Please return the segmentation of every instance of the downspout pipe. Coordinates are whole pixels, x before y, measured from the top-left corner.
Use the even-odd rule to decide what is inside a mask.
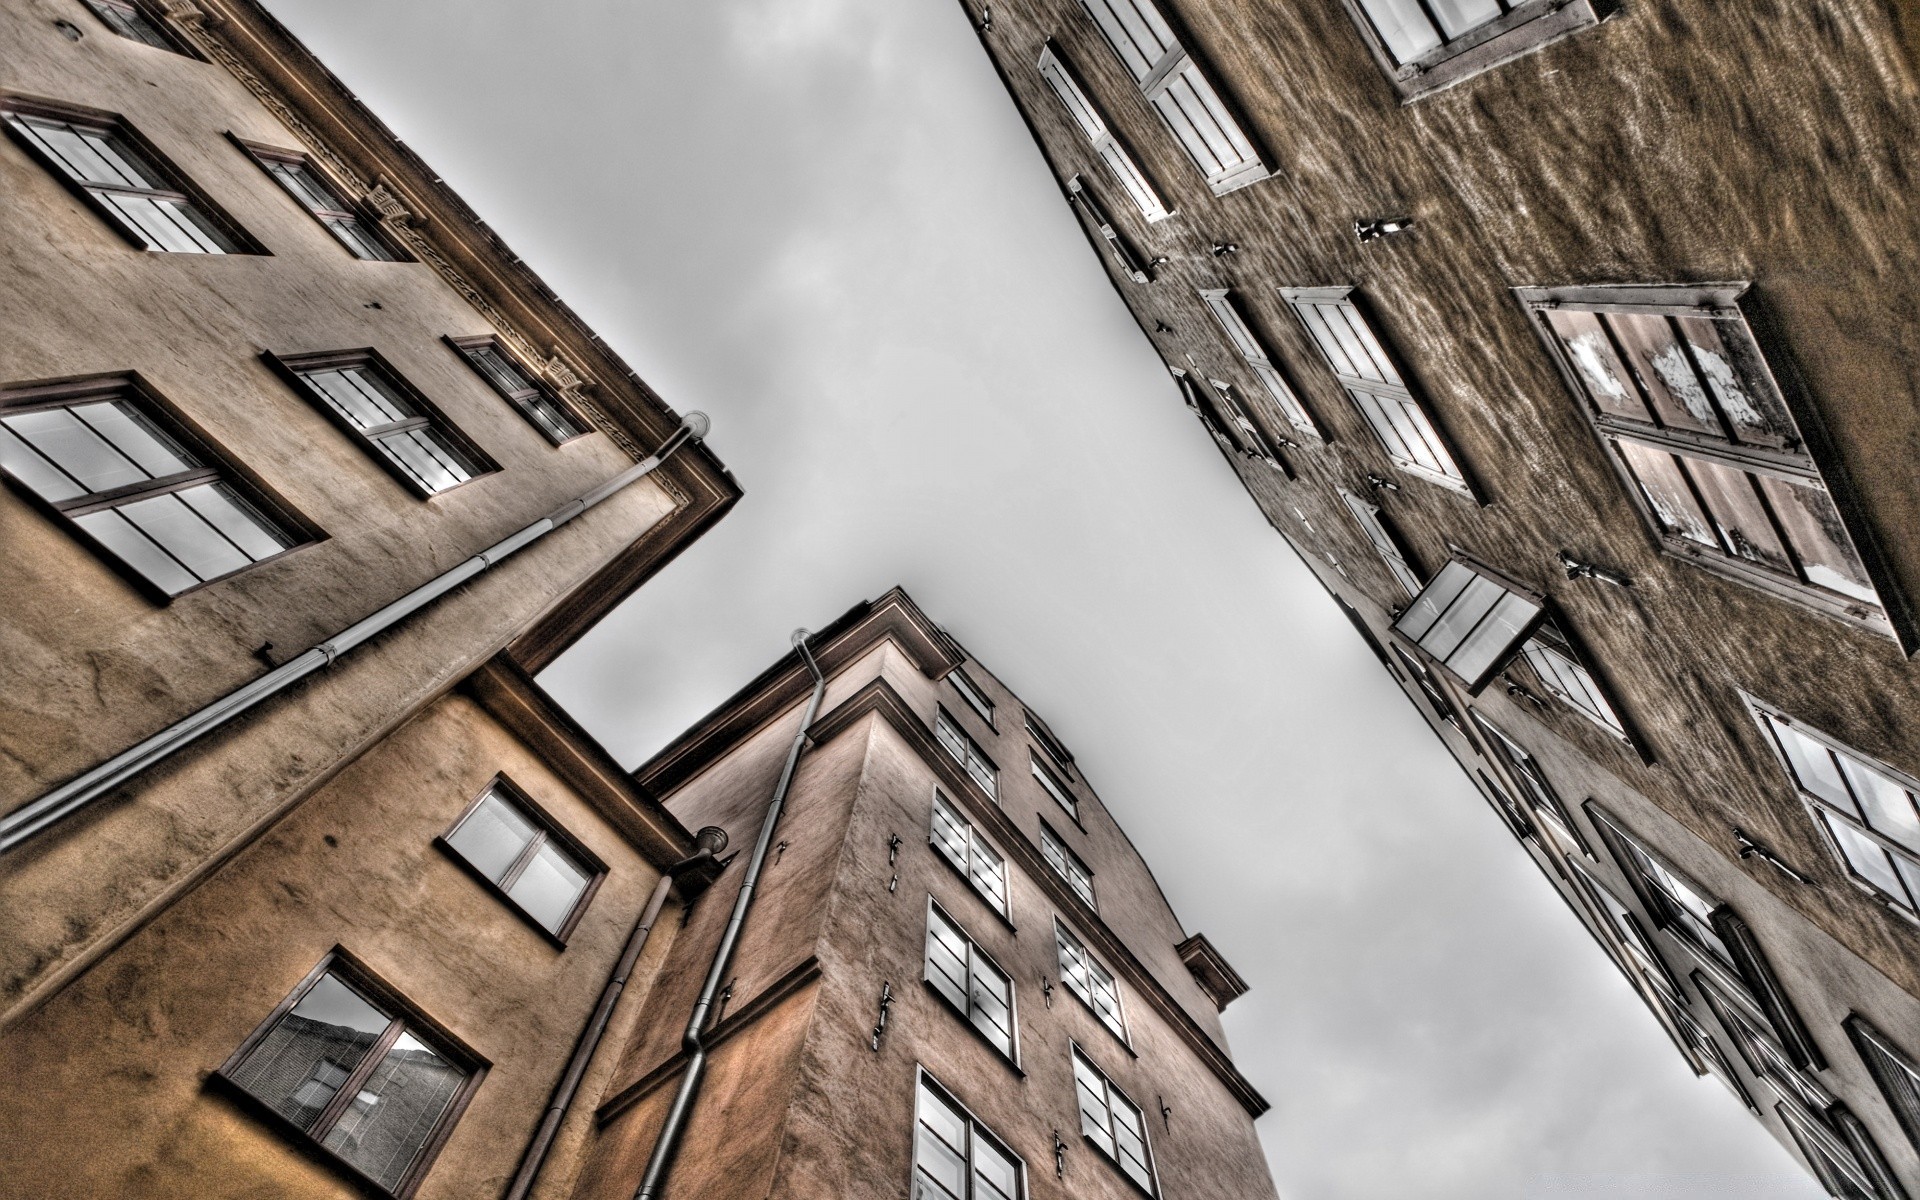
[[[711,425],[706,415],[692,412],[652,455],[554,511],[443,573],[293,659],[225,695],[37,799],[0,818],[0,854],[12,849],[53,824],[93,803],[153,765],[371,639],[653,471],[688,443],[703,439]]]
[[[610,1022],[614,1010],[639,959],[673,885],[685,872],[711,861],[727,846],[726,830],[710,825],[696,834],[697,852],[665,869],[658,880],[629,937],[621,955],[580,1038],[504,1200],[525,1200],[537,1179],[561,1125]]]
[[[813,689],[767,808],[728,922],[714,952],[713,959],[683,1035],[682,1048],[689,1056],[682,1080],[657,1139],[634,1200],[659,1200],[710,1056],[704,1038],[705,1027],[731,960],[755,893],[764,862],[778,824],[795,771],[824,694],[827,681],[807,646],[808,630],[794,632],[791,641],[815,680]]]

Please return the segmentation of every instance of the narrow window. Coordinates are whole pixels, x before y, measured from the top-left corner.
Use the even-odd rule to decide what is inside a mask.
[[[997,798],[997,768],[980,747],[954,720],[943,706],[938,711],[935,731],[937,739],[953,758],[964,767],[969,775],[989,797]]]
[[[1083,1135],[1109,1160],[1150,1196],[1158,1196],[1157,1183],[1144,1113],[1075,1045],[1072,1054]]]
[[[1391,648],[1403,667],[1418,686],[1435,716],[1458,729],[1463,729],[1455,707],[1440,681],[1431,672],[1424,663],[1414,657],[1396,643]]]
[[[1545,620],[1521,648],[1520,654],[1545,690],[1613,737],[1623,742],[1631,742],[1627,729],[1613,704],[1590,671],[1578,660],[1567,637],[1552,620]]]
[[[1634,973],[1679,1005],[1685,1004],[1678,980],[1648,935],[1639,917],[1605,885],[1576,860],[1572,862],[1575,876],[1594,907],[1625,951]]]
[[[1350,288],[1280,289],[1293,308],[1330,368],[1399,470],[1469,497],[1473,494],[1452,452],[1427,413],[1415,397],[1375,332],[1352,300]]]
[[[305,1139],[386,1195],[405,1198],[414,1191],[483,1074],[483,1063],[420,1018],[406,1003],[338,953],[329,956],[220,1069],[220,1074]]]
[[[1864,1128],[1842,1105],[1836,1104],[1818,1116],[1784,1097],[1777,1110],[1814,1173],[1831,1195],[1856,1200],[1904,1200],[1905,1194],[1880,1157]]]
[[[912,1200],[1025,1200],[1025,1164],[990,1130],[976,1119],[922,1069],[917,1090],[914,1166]]]
[[[550,389],[540,383],[505,351],[496,338],[448,339],[471,366],[555,446],[592,432],[590,427]]]
[[[1033,777],[1038,781],[1043,790],[1055,800],[1077,823],[1080,819],[1077,799],[1060,780],[1056,779],[1048,768],[1042,764],[1037,756],[1030,754],[1030,766]]]
[[[429,402],[369,350],[288,359],[271,358],[328,417],[357,440],[404,485],[423,497],[432,496],[496,469],[475,446],[433,410]]]
[[[176,53],[184,53],[183,47],[166,32],[161,22],[138,5],[121,0],[86,0],[87,7],[111,30],[122,37],[156,48]]]
[[[1829,846],[1855,879],[1908,915],[1920,918],[1920,809],[1915,806],[1920,783],[1748,697],[1749,710],[1766,733],[1780,763],[1818,823],[1828,834]]]
[[[1373,53],[1390,76],[1403,100],[1447,87],[1481,71],[1527,53],[1562,36],[1598,23],[1606,9],[1598,0],[1346,0]]]
[[[1116,55],[1217,196],[1262,179],[1270,173],[1230,107],[1192,59],[1153,0],[1081,0]]]
[[[1519,289],[1646,521],[1669,551],[1716,572],[1891,633],[1876,587],[1736,303],[1737,288]]]
[[[242,142],[242,146],[269,175],[357,258],[375,261],[400,261],[401,257],[375,229],[372,223],[356,212],[305,155]]]
[[[1471,715],[1527,798],[1533,810],[1543,818],[1569,852],[1578,855],[1591,854],[1565,806],[1549,783],[1537,760],[1507,734],[1495,726],[1476,710]]]
[[[1500,669],[1541,620],[1545,611],[1542,599],[1458,557],[1446,565],[1412,601],[1392,627],[1462,682],[1470,693],[1478,691]]]
[[[1067,882],[1075,893],[1092,909],[1097,909],[1092,873],[1083,862],[1051,827],[1041,822],[1041,847],[1044,859],[1060,878]]]
[[[7,99],[0,114],[12,135],[138,247],[155,252],[222,254],[258,252],[238,235],[236,228],[202,199],[116,116],[51,109]]]
[[[1525,811],[1513,798],[1511,793],[1483,770],[1475,770],[1472,775],[1474,780],[1497,813],[1515,836],[1522,839],[1533,839],[1535,827]]]
[[[1138,211],[1149,222],[1162,220],[1172,215],[1159,198],[1151,183],[1127,150],[1112,133],[1105,118],[1092,103],[1075,75],[1058,54],[1051,42],[1043,47],[1038,60],[1038,70],[1066,109],[1071,119],[1106,165]]]
[[[0,470],[117,563],[162,594],[172,596],[270,559],[311,537],[237,477],[215,453],[169,417],[132,378],[121,376],[61,385],[0,390]]]
[[[1252,331],[1232,294],[1227,289],[1201,289],[1197,292],[1225,333],[1239,355],[1243,358],[1286,419],[1296,428],[1319,440],[1324,436],[1293,390],[1277,370],[1265,345]]]
[[[929,896],[925,980],[934,990],[1008,1059],[1017,1062],[1013,982]]]
[[[1070,775],[1074,757],[1041,719],[1028,708],[1024,714],[1025,727],[1035,741],[1059,768],[1063,775]]]
[[[1848,1018],[1846,1027],[1857,1049],[1876,1081],[1889,1106],[1914,1145],[1920,1148],[1920,1066],[1863,1018],[1856,1015]]]
[[[1672,933],[1682,945],[1720,965],[1734,966],[1734,957],[1716,929],[1713,918],[1721,903],[1672,869],[1590,800],[1587,805],[1628,877],[1633,882],[1656,925]]]
[[[974,711],[990,728],[994,726],[994,704],[961,669],[956,668],[946,676],[954,688]]]
[[[1229,452],[1248,458],[1260,460],[1291,478],[1292,471],[1277,455],[1267,436],[1251,418],[1228,382],[1216,380],[1202,381],[1188,372],[1178,368],[1170,368],[1189,408],[1199,415],[1204,425]]]
[[[1056,919],[1055,925],[1059,967],[1063,981],[1071,992],[1082,1001],[1109,1030],[1125,1044],[1127,1037],[1117,982],[1111,972],[1094,957],[1082,941]]]
[[[1340,495],[1348,510],[1397,584],[1409,597],[1419,595],[1423,585],[1420,575],[1402,549],[1399,540],[1387,526],[1378,506],[1343,488]]]
[[[930,841],[944,859],[964,875],[973,889],[1002,917],[1010,916],[1007,869],[1004,859],[960,813],[950,800],[936,789],[933,800]]]
[[[563,942],[574,928],[606,871],[602,864],[503,779],[495,779],[467,809],[441,840],[454,854],[522,914]]]
[[[1080,175],[1075,175],[1066,182],[1068,199],[1104,242],[1123,274],[1136,283],[1145,284],[1154,281],[1153,269],[1146,264],[1130,242],[1109,217],[1104,206]]]

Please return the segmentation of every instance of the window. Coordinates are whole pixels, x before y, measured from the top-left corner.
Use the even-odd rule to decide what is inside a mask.
[[[1392,667],[1385,650],[1356,608],[1336,594],[1329,593],[1336,604],[1362,638],[1369,649],[1391,673]]]
[[[977,893],[998,913],[1004,917],[1009,915],[1008,877],[1004,858],[992,848],[946,797],[936,789],[933,802],[930,842],[948,862],[963,874]]]
[[[1457,728],[1463,728],[1452,702],[1441,683],[1424,664],[1395,643],[1391,647],[1395,656],[1420,689],[1435,716]]]
[[[1350,296],[1350,287],[1309,289],[1281,288],[1330,368],[1381,443],[1393,464],[1403,472],[1465,495],[1473,495],[1464,474],[1437,428],[1409,389],[1400,372]]]
[[[117,117],[34,105],[5,98],[0,113],[13,136],[139,248],[157,252],[220,254],[259,252],[239,235],[236,228],[189,188],[171,169]]]
[[[1041,847],[1043,856],[1048,864],[1091,909],[1097,907],[1091,872],[1084,863],[1049,826],[1041,822]]]
[[[1408,99],[1444,88],[1490,67],[1522,55],[1567,34],[1596,24],[1611,7],[1605,0],[1348,0],[1348,5],[1377,59],[1390,75],[1401,98]]]
[[[1124,275],[1136,283],[1144,284],[1152,282],[1154,278],[1152,267],[1144,262],[1127,239],[1110,219],[1104,206],[1080,176],[1076,174],[1067,181],[1066,187],[1069,200],[1103,240]]]
[[[365,218],[354,211],[305,155],[244,143],[240,144],[279,185],[325,227],[339,242],[360,259],[378,261],[400,261],[401,257]]]
[[[386,1194],[404,1198],[414,1191],[482,1076],[484,1064],[414,1012],[404,1001],[336,951],[247,1039],[218,1073],[331,1157]]]
[[[1890,632],[1875,586],[1736,303],[1741,289],[1587,288],[1554,290],[1519,289],[1645,518],[1668,550],[1708,569]]]
[[[1605,885],[1576,861],[1573,865],[1575,876],[1617,941],[1622,945],[1634,972],[1678,1005],[1684,1004],[1679,983],[1645,931],[1639,917]]]
[[[1225,333],[1237,352],[1249,365],[1281,412],[1294,427],[1316,438],[1322,438],[1320,430],[1297,396],[1275,367],[1263,343],[1256,337],[1230,292],[1225,289],[1201,289],[1197,292]]]
[[[1232,453],[1262,461],[1289,477],[1293,475],[1289,467],[1277,457],[1266,436],[1251,419],[1229,383],[1212,379],[1205,386],[1194,376],[1179,368],[1170,368],[1187,404],[1201,419],[1206,428]]]
[[[1149,1195],[1157,1195],[1157,1183],[1146,1125],[1142,1111],[1075,1045],[1072,1049],[1074,1070],[1083,1134],[1130,1179]]]
[[[997,798],[997,767],[989,760],[976,742],[958,726],[949,713],[943,707],[938,710],[935,733],[938,741],[967,772],[989,797]]]
[[[1013,981],[929,898],[925,981],[1008,1059],[1018,1062]]]
[[[1412,601],[1392,627],[1462,682],[1470,692],[1476,692],[1497,672],[1545,614],[1543,600],[1477,566],[1456,557]]]
[[[1719,964],[1731,966],[1735,959],[1713,924],[1714,914],[1721,904],[1689,880],[1674,871],[1590,800],[1589,809],[1657,926],[1671,932],[1681,944]]]
[[[1265,178],[1269,173],[1240,123],[1179,41],[1153,0],[1081,0],[1120,61],[1199,170],[1216,196]]]
[[[400,482],[424,498],[442,492],[496,469],[474,445],[435,412],[426,399],[368,350],[293,359],[272,359],[336,424],[362,443]]]
[[[954,688],[983,721],[991,728],[994,724],[994,704],[980,690],[962,670],[956,668],[948,674],[947,678]]]
[[[1566,636],[1552,620],[1544,620],[1521,649],[1521,655],[1546,691],[1621,742],[1631,742],[1624,723],[1596,679],[1578,660]]]
[[[1591,855],[1572,817],[1551,786],[1537,760],[1516,742],[1477,711],[1472,712],[1473,719],[1527,799],[1531,808],[1543,818],[1567,851],[1577,855]]]
[[[1152,185],[1127,150],[1111,132],[1103,115],[1092,104],[1076,76],[1060,57],[1051,42],[1042,48],[1037,68],[1067,110],[1072,120],[1119,183],[1129,199],[1148,222],[1166,219],[1172,214],[1162,203]]]
[[[523,914],[563,943],[574,928],[605,873],[605,867],[503,779],[495,779],[467,809],[441,840],[455,855]]]
[[[1024,713],[1026,729],[1036,742],[1060,769],[1063,774],[1069,774],[1075,758],[1038,716],[1029,709]]]
[[[475,370],[553,444],[558,445],[591,432],[590,427],[551,390],[538,382],[507,354],[495,338],[448,339]]]
[[[1920,1148],[1920,1067],[1888,1039],[1862,1018],[1856,1015],[1847,1019],[1846,1028],[1855,1046],[1874,1077],[1889,1106],[1912,1142]]]
[[[961,1106],[922,1069],[917,1090],[914,1166],[912,1200],[1024,1200],[1024,1163],[996,1136]]]
[[[1062,782],[1055,778],[1049,769],[1041,763],[1037,756],[1030,754],[1030,766],[1033,776],[1040,784],[1043,790],[1049,795],[1078,823],[1080,819],[1077,800]]]
[[[184,52],[182,46],[167,33],[160,21],[135,4],[119,0],[86,0],[87,7],[114,32],[123,37],[152,47],[178,53]]]
[[[1529,839],[1534,836],[1534,828],[1524,809],[1516,802],[1508,791],[1484,771],[1474,770],[1473,779],[1512,833],[1518,838]]]
[[[1341,498],[1390,574],[1408,596],[1418,596],[1423,586],[1419,572],[1412,566],[1399,541],[1385,523],[1378,506],[1343,488],[1340,492]]]
[[[1059,964],[1062,980],[1073,994],[1080,999],[1111,1032],[1125,1044],[1127,1037],[1117,982],[1111,972],[1093,957],[1082,941],[1056,919],[1055,926]]]
[[[0,390],[0,470],[117,563],[163,595],[172,596],[278,555],[311,537],[262,496],[245,485],[217,455],[176,422],[129,376],[116,376],[68,384]]]
[[[1873,760],[1747,696],[1749,710],[1764,731],[1780,763],[1818,823],[1828,834],[1830,846],[1855,879],[1910,917],[1920,918],[1920,808],[1915,808],[1920,782]]]
[[[1881,1159],[1863,1126],[1839,1103],[1817,1116],[1784,1099],[1778,1107],[1778,1112],[1813,1171],[1831,1195],[1846,1200],[1905,1200],[1905,1194]]]

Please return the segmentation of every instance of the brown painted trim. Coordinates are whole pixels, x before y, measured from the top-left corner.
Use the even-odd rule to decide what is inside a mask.
[[[433,844],[494,895],[504,905],[524,919],[557,948],[564,950],[574,930],[610,871],[606,864],[539,804],[504,772],[499,772],[475,794]],[[497,791],[503,793],[539,829],[539,835],[529,841],[500,880],[490,878],[452,843],[452,837],[486,798]],[[512,895],[511,888],[546,842],[556,843],[590,874],[586,883],[556,930],[546,927]]]
[[[704,1035],[705,1046],[710,1051],[767,1014],[781,1002],[821,977],[822,967],[817,956],[809,956],[782,974],[753,997],[709,1029]],[[597,1124],[604,1126],[679,1074],[689,1060],[683,1048],[604,1101],[596,1112]]]
[[[1194,933],[1176,946],[1176,952],[1220,1011],[1224,1011],[1231,1001],[1246,993],[1250,989],[1246,983],[1203,934]]]

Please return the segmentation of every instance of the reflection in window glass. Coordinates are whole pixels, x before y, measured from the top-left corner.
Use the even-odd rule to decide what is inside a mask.
[[[936,790],[933,803],[930,842],[947,861],[966,876],[973,889],[997,912],[1004,916],[1009,912],[1007,871],[1004,858],[992,848],[949,799]]]
[[[949,1003],[1009,1059],[1015,1057],[1014,993],[1012,981],[945,913],[929,901],[925,980]]]
[[[1124,1043],[1127,1037],[1117,982],[1111,972],[1093,956],[1081,940],[1057,921],[1055,925],[1059,967],[1063,981],[1071,992],[1090,1008],[1101,1022]]]
[[[1150,1195],[1158,1195],[1147,1129],[1142,1112],[1076,1046],[1072,1053],[1083,1133],[1138,1186]]]
[[[1414,642],[1472,689],[1478,688],[1512,653],[1542,617],[1544,610],[1539,601],[1512,591],[1457,559],[1447,564],[1395,622],[1395,630]]]
[[[923,1072],[917,1092],[915,1149],[912,1200],[1024,1200],[1024,1165],[983,1125],[977,1122]]]
[[[115,125],[6,112],[1,117],[57,170],[79,187],[144,249],[156,252],[226,254],[242,251],[213,218],[187,195],[176,180],[141,153]]]
[[[501,888],[521,909],[550,932],[561,933],[579,905],[596,874],[553,838],[498,782],[488,789],[444,840],[483,877]]]
[[[423,495],[432,495],[465,482],[484,470],[475,457],[465,451],[442,422],[419,411],[380,367],[371,361],[336,367],[295,368],[310,394],[355,432],[407,482]]]

